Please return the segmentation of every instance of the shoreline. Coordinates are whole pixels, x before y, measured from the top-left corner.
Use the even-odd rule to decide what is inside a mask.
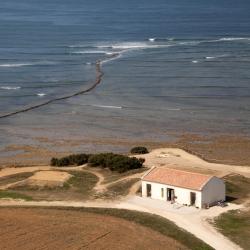
[[[111,151],[117,153],[128,154],[130,149],[134,146],[142,145],[148,147],[149,151],[162,148],[174,148],[181,149],[210,163],[226,164],[233,165],[250,166],[250,157],[249,153],[250,149],[250,138],[235,136],[221,136],[209,137],[190,134],[184,134],[175,140],[167,141],[169,142],[145,141],[134,141],[123,139],[110,139],[112,138],[101,139],[71,140],[60,141],[60,143],[53,142],[49,147],[38,145],[34,146],[28,145],[9,145],[1,152],[3,155],[0,159],[0,168],[14,166],[18,167],[40,165],[42,166],[48,164],[52,157],[61,157],[69,154],[76,153],[107,152]],[[51,141],[47,138],[40,138],[41,141],[45,141],[48,145]]]

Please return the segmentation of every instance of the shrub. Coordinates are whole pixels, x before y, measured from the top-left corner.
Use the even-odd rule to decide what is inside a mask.
[[[59,158],[52,158],[50,163],[52,167],[53,166],[64,166],[75,165],[79,166],[87,163],[90,156],[89,154],[74,154],[64,157],[57,159]]]
[[[133,147],[130,151],[130,153],[135,154],[145,154],[149,153],[148,149],[145,147],[139,146],[137,147]]]
[[[108,168],[112,171],[116,171],[120,173],[125,172],[129,170],[141,168],[143,164],[144,161],[141,160],[134,157],[131,158],[127,156],[117,154],[109,153],[103,153],[99,154],[93,155],[89,158],[89,162],[90,166],[99,166],[104,168]]]
[[[139,159],[122,155],[111,153],[102,153],[98,154],[94,154],[92,155],[84,154],[75,154],[64,157],[59,159],[57,158],[52,158],[51,161],[51,165],[54,166],[59,166],[59,167],[63,166],[76,165],[78,166],[87,163],[91,166],[96,167],[108,168],[112,171],[116,171],[120,173],[125,172],[129,170],[141,168],[145,160],[141,158]]]
[[[107,164],[107,162],[109,159],[114,157],[114,154],[112,153],[102,153],[98,154],[95,154],[90,156],[88,162],[91,166],[96,167],[96,166],[100,166],[104,168],[108,167]]]

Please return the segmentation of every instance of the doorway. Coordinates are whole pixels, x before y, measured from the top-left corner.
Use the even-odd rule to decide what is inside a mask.
[[[196,193],[194,192],[190,192],[190,204],[191,206],[195,205],[196,199]]]
[[[174,201],[175,194],[174,193],[174,189],[168,188],[167,189],[167,201]]]
[[[146,189],[147,197],[151,197],[151,184],[146,184]]]

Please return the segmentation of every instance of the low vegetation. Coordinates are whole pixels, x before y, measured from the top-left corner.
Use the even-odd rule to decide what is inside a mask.
[[[148,170],[148,168],[144,167],[137,169],[133,169],[123,173],[113,172],[108,169],[103,169],[101,170],[101,174],[105,177],[104,184],[110,183],[116,181],[117,181],[122,178],[133,175],[142,173]]]
[[[101,153],[99,154],[91,155],[88,162],[90,166],[97,167],[107,168],[111,170],[112,171],[116,171],[120,173],[124,173],[125,172],[133,169],[137,169],[141,168],[145,160],[143,159],[138,159],[134,157],[130,157],[122,155],[110,153]]]
[[[79,166],[88,163],[88,160],[90,156],[89,154],[74,154],[60,158],[52,158],[51,161],[51,166],[60,166],[58,167],[65,166],[75,165]]]
[[[219,231],[226,236],[239,245],[244,249],[249,249],[250,243],[250,211],[233,210],[223,214],[216,218],[215,222],[214,222]]]
[[[147,148],[142,146],[137,146],[139,147],[133,147],[130,151],[131,154],[145,154],[149,153],[148,149]]]
[[[111,199],[115,199],[119,197],[120,196],[124,196],[128,195],[130,189],[133,185],[134,184],[140,180],[140,178],[133,178],[131,179],[119,181],[115,183],[108,186],[107,191],[101,194],[98,194],[97,198]]]
[[[54,187],[46,186],[33,186],[26,184],[12,188],[11,191],[18,193],[18,195],[31,196],[35,200],[83,200],[91,198],[93,193],[94,193],[93,189],[96,184],[98,180],[98,177],[92,173],[79,171],[66,171],[73,176],[61,186],[52,186]]]
[[[6,198],[15,199],[20,199],[28,201],[32,200],[32,197],[28,196],[29,195],[22,194],[15,192],[10,191],[0,190],[0,199]]]
[[[51,161],[51,165],[53,166],[57,166],[61,167],[63,166],[78,165],[76,166],[82,165],[87,163],[91,166],[96,167],[108,168],[112,171],[116,171],[120,173],[124,173],[125,172],[133,169],[137,169],[141,168],[145,160],[141,158],[139,159],[138,159],[134,157],[130,157],[123,155],[111,153],[100,153],[98,154],[91,154],[93,155],[85,154],[81,154],[71,155],[61,158],[52,158]]]
[[[64,209],[69,210],[80,211],[105,215],[112,216],[124,219],[131,222],[140,224],[141,225],[147,227],[164,235],[172,238],[179,242],[190,249],[195,250],[210,250],[214,249],[201,240],[197,238],[192,234],[180,228],[172,222],[160,216],[147,213],[134,211],[123,209],[119,209],[97,208],[56,208],[59,209]]]
[[[98,177],[97,177],[93,174],[86,172],[72,171],[68,172],[73,176],[64,184],[64,188],[66,187],[67,189],[72,188],[81,193],[85,195],[86,197],[90,195],[92,191],[98,180]]]
[[[23,172],[25,173],[20,173],[3,177],[0,178],[0,185],[6,185],[12,183],[13,183],[24,180],[32,176],[35,173],[29,172]]]
[[[226,184],[226,193],[227,199],[229,202],[233,202],[239,204],[243,202],[248,198],[250,197],[250,178],[245,177],[241,175],[233,174],[235,175],[228,175],[224,177],[224,180]]]

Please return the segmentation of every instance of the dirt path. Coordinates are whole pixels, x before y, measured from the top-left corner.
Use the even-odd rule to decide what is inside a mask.
[[[98,192],[102,192],[105,191],[106,187],[105,189],[105,185],[101,184],[103,183],[105,179],[104,176],[97,171],[86,169],[82,168],[82,171],[87,172],[93,174],[98,177],[98,181],[95,186],[94,189],[94,190]]]

